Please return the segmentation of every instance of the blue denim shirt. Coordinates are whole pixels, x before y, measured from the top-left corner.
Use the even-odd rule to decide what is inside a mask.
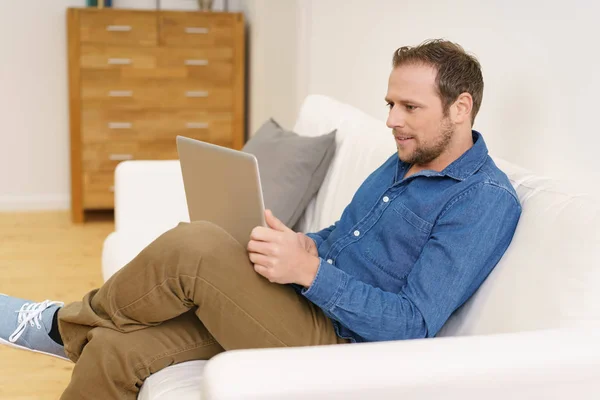
[[[395,153],[365,180],[337,222],[329,228],[307,235],[315,241],[321,260],[315,279],[308,289],[296,289],[309,300],[321,308],[333,321],[337,334],[354,342],[393,340],[434,337],[454,311],[473,295],[501,258],[512,239],[521,211],[518,198],[506,175],[500,171],[489,156],[484,140],[478,132],[473,131],[474,146],[441,172],[425,170],[404,179],[410,165],[402,162]]]

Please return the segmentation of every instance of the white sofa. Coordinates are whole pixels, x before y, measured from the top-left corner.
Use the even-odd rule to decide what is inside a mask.
[[[505,161],[493,158],[511,179],[522,203],[523,213],[512,243],[502,260],[475,295],[457,311],[434,339],[287,349],[235,351],[224,353],[207,362],[195,361],[168,368],[150,377],[138,397],[145,400],[322,399],[528,399],[600,399],[600,205],[591,196],[570,193],[558,182],[539,177]],[[337,127],[337,152],[320,191],[310,204],[301,222],[302,231],[314,231],[335,222],[365,177],[395,151],[394,141],[385,124],[352,107],[323,96],[307,97],[293,131],[306,136],[323,134]],[[121,163],[116,172],[116,230],[105,241],[102,261],[105,280],[160,234],[188,217],[178,161],[132,161]]]

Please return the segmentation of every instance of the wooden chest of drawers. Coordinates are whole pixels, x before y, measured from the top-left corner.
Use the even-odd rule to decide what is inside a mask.
[[[243,14],[234,13],[172,12],[90,9],[69,9],[67,13],[70,99],[72,220],[83,223],[86,210],[111,209],[114,205],[114,170],[119,162],[132,159],[177,159],[175,136],[182,135],[241,150],[244,142],[245,47]]]

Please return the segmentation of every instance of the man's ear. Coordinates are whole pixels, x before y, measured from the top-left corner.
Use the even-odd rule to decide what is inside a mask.
[[[471,123],[471,113],[473,106],[473,101],[472,97],[469,93],[465,92],[465,93],[460,94],[452,106],[452,119],[455,124],[461,124],[467,122]]]

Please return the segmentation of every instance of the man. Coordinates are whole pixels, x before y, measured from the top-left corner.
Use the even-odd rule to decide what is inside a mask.
[[[399,150],[365,180],[336,224],[309,235],[293,232],[267,210],[267,226],[254,228],[246,250],[221,228],[206,222],[182,224],[158,238],[100,288],[87,294],[82,301],[64,306],[55,302],[34,303],[6,296],[0,298],[0,337],[7,343],[76,361],[71,382],[61,399],[134,399],[145,378],[166,366],[194,359],[207,359],[227,349],[317,345],[434,337],[452,313],[472,295],[496,265],[510,243],[521,212],[519,201],[506,176],[493,164],[481,135],[471,129],[482,100],[483,81],[478,61],[452,42],[436,40],[412,48],[403,46],[394,55],[386,99],[389,110],[388,122]]]

